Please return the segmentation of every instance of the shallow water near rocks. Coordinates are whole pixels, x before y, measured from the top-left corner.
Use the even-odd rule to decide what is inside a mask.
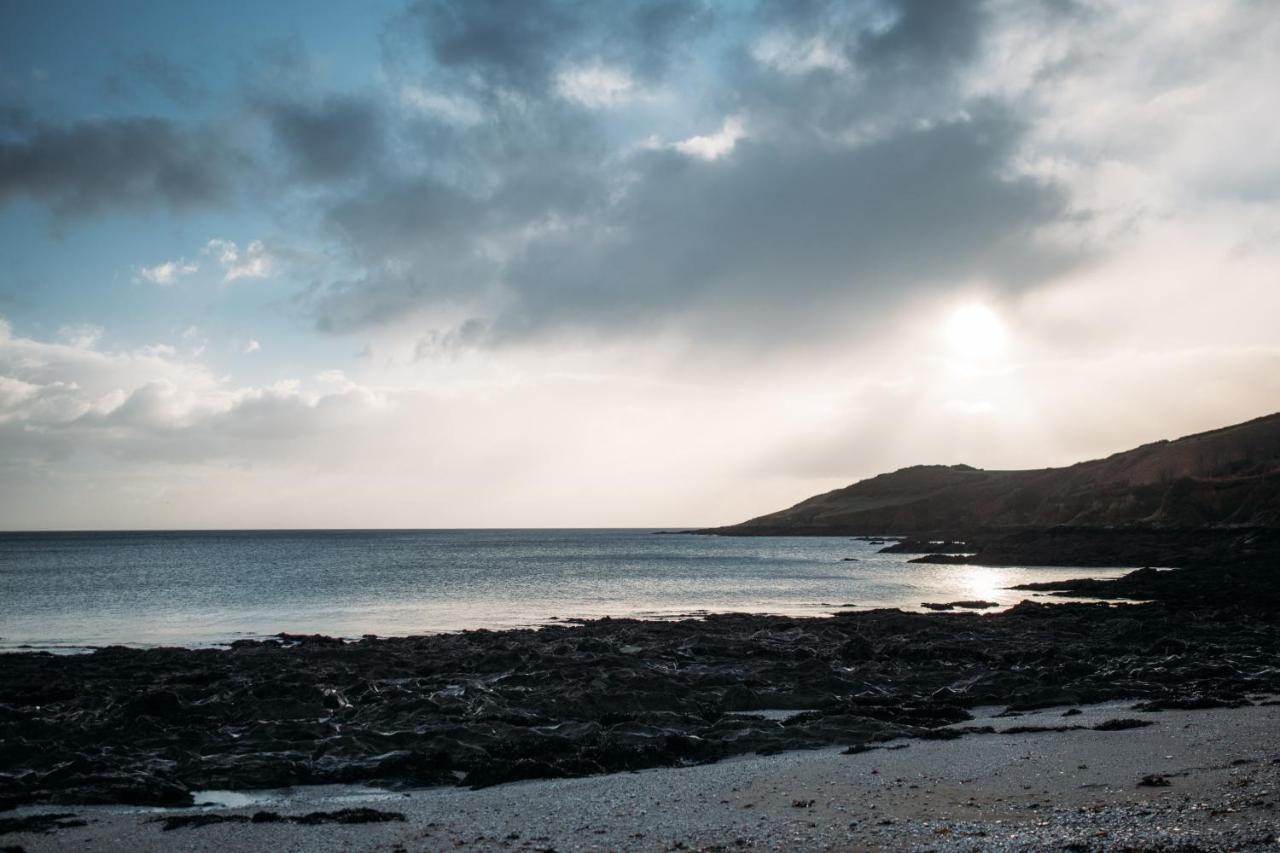
[[[1033,595],[1006,587],[1025,582],[1080,577],[1115,577],[1126,571],[1070,568],[997,568],[911,564],[912,555],[877,553],[884,545],[840,537],[719,537],[655,534],[654,530],[241,531],[81,533],[0,533],[0,650],[35,648],[68,651],[109,644],[204,646],[284,632],[356,637],[365,634],[390,636],[484,628],[535,626],[561,619],[613,617],[671,618],[729,611],[811,616],[879,606],[918,610],[922,603],[980,599],[1007,606]]]

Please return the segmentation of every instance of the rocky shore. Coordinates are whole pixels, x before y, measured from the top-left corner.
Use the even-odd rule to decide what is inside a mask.
[[[156,810],[124,806],[28,806],[0,816],[0,851],[21,848],[29,853],[88,850],[168,853],[174,850],[321,853],[457,850],[606,851],[742,850],[973,851],[1099,851],[1273,851],[1279,841],[1280,758],[1273,735],[1280,725],[1280,705],[1142,714],[1152,724],[1136,729],[1102,731],[1104,722],[1132,713],[1126,701],[1070,709],[1073,726],[1062,732],[1063,707],[1027,712],[1012,722],[993,709],[976,709],[977,718],[955,726],[1022,730],[943,740],[897,740],[853,755],[831,748],[766,756],[745,756],[711,764],[568,779],[534,780],[476,790],[444,786],[395,792],[355,786],[318,786],[201,798],[199,807]],[[1143,785],[1147,776],[1158,776],[1167,784]]]
[[[231,649],[133,649],[113,647],[73,656],[27,653],[0,656],[0,803],[186,805],[199,790],[275,788],[300,784],[367,783],[394,787],[467,786],[713,762],[729,756],[831,746],[859,751],[898,738],[952,738],[981,733],[963,724],[976,706],[1003,705],[1010,717],[1034,708],[1121,699],[1133,703],[1125,717],[1141,721],[1160,709],[1249,705],[1280,690],[1280,614],[1259,595],[1221,604],[1201,601],[1167,591],[1162,601],[1123,605],[1024,603],[1000,614],[867,611],[811,620],[739,614],[673,622],[607,619],[529,630],[345,641],[316,636],[236,643]],[[1142,591],[1143,577],[1115,582],[1125,595]]]

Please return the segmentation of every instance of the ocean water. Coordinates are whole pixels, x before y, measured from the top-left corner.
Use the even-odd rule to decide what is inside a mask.
[[[814,615],[879,606],[918,610],[921,603],[981,598],[1009,605],[1034,595],[1005,588],[1024,581],[1122,574],[1123,570],[938,566],[908,563],[909,555],[877,554],[882,545],[845,538],[752,538],[658,535],[652,530],[231,531],[220,532],[0,533],[0,651],[25,647],[68,650],[111,644],[204,646],[284,632],[388,636],[482,628],[534,626],[560,619],[624,616],[659,618],[727,611]]]

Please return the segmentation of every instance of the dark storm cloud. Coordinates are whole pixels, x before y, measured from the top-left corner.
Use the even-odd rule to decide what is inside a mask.
[[[311,295],[324,329],[341,330],[393,320],[416,307],[500,286],[511,298],[491,327],[498,337],[523,336],[560,328],[634,329],[675,316],[714,315],[719,334],[754,333],[767,326],[780,337],[819,331],[843,309],[870,304],[932,285],[982,277],[1015,285],[1052,273],[1070,257],[1035,249],[1033,230],[1066,214],[1065,199],[1052,185],[1004,175],[1007,159],[1022,130],[1018,124],[994,109],[989,114],[898,134],[877,143],[855,147],[743,141],[731,155],[711,162],[668,150],[640,153],[628,163],[627,192],[612,201],[604,176],[577,196],[507,186],[489,197],[472,197],[437,183],[403,187],[351,200],[330,212],[330,224],[361,257],[367,276]],[[566,224],[539,234],[502,263],[485,256],[481,246],[523,222],[539,221],[538,213]]]
[[[142,207],[160,204],[180,209],[213,204],[228,198],[243,161],[212,131],[188,129],[161,118],[124,118],[82,121],[62,127],[12,116],[0,129],[0,201],[22,195],[47,202],[61,215],[85,214],[116,206]]]
[[[790,324],[802,332],[821,325],[830,312],[935,284],[981,275],[1012,283],[1034,279],[1062,260],[1030,249],[1030,231],[1064,213],[1064,199],[1052,188],[1028,179],[1008,179],[1001,174],[1020,127],[997,114],[907,132],[864,147],[801,147],[747,142],[723,161],[707,162],[671,152],[650,153],[640,159],[635,189],[590,231],[538,242],[510,269],[508,282],[521,297],[520,308],[502,318],[512,332],[575,321],[623,326],[642,318],[699,309],[720,319],[755,317],[783,335]]]
[[[760,5],[761,18],[770,26],[797,34],[823,36],[839,47],[846,58],[875,73],[898,72],[909,67],[914,71],[930,69],[941,70],[972,58],[980,43],[986,0],[898,0],[852,3],[841,0],[771,0]]]
[[[882,71],[907,65],[916,71],[923,69],[942,69],[972,58],[979,44],[985,4],[982,0],[953,0],[943,3],[932,0],[897,0],[894,20],[885,30],[862,37],[852,45],[853,58],[871,67]]]
[[[480,252],[478,242],[490,232],[490,213],[485,206],[441,181],[420,177],[412,181],[392,182],[370,187],[334,205],[326,214],[327,229],[352,251],[361,275],[301,295],[301,303],[316,311],[317,324],[322,331],[341,331],[383,324],[401,317],[408,308],[460,298],[494,280],[496,266]]]
[[[958,80],[965,69],[980,53],[987,20],[986,4],[977,0],[938,3],[903,0],[899,2],[844,3],[843,2],[766,3],[762,13],[766,29],[776,37],[791,40],[792,46],[819,45],[830,54],[826,62],[813,62],[782,73],[749,57],[744,46],[728,58],[736,84],[731,91],[739,106],[773,122],[778,131],[838,133],[870,127],[877,131],[887,124],[951,117],[964,105]],[[837,61],[844,63],[844,69],[831,67]]]
[[[707,160],[669,146],[626,153],[602,146],[604,119],[567,105],[545,86],[556,68],[607,49],[625,63],[647,55],[676,57],[696,31],[690,6],[658,16],[655,7],[620,6],[633,21],[641,7],[657,16],[649,39],[601,39],[600,15],[550,1],[527,4],[423,3],[415,7],[437,62],[473,71],[494,88],[520,87],[525,96],[517,111],[490,106],[485,123],[453,135],[460,159],[483,152],[471,165],[485,180],[412,182],[347,199],[330,210],[325,222],[357,261],[361,274],[309,291],[304,301],[324,330],[340,331],[402,319],[416,309],[500,292],[467,327],[500,340],[568,328],[614,332],[689,320],[718,337],[770,332],[780,340],[848,321],[848,311],[928,287],[975,279],[1016,287],[1056,271],[1073,258],[1037,247],[1034,230],[1068,215],[1064,196],[1054,185],[1009,173],[1024,128],[1007,104],[965,101],[958,79],[982,48],[988,13],[981,2],[790,3],[761,6],[744,31],[718,45],[722,76],[707,109],[704,133],[713,134],[728,113],[745,115],[746,136],[719,159]],[[765,34],[803,45],[819,39],[848,63],[775,68],[752,58],[752,46]],[[676,62],[661,78],[665,60],[650,64],[655,83],[680,87],[685,68]]]
[[[1063,195],[1053,184],[1017,176],[1013,166],[1024,129],[1012,104],[975,100],[964,92],[964,74],[982,54],[991,23],[987,5],[977,0],[765,3],[713,12],[695,0],[601,3],[578,0],[420,0],[390,24],[386,90],[336,94],[318,90],[306,52],[294,41],[266,51],[242,88],[244,112],[267,130],[255,190],[287,207],[302,194],[338,271],[314,280],[297,301],[322,330],[339,332],[405,321],[446,305],[455,324],[497,341],[566,329],[615,331],[691,322],[719,337],[772,331],[779,340],[847,321],[848,311],[910,291],[973,280],[1013,287],[1053,273],[1073,258],[1040,249],[1035,230],[1069,215]],[[58,127],[14,115],[0,123],[0,200],[20,194],[43,200],[65,215],[121,205],[186,207],[220,202],[245,175],[246,161],[214,128],[185,127],[159,118],[106,119]],[[576,67],[607,76],[583,86],[620,85],[627,93],[617,101],[565,94],[559,75]],[[680,140],[716,136],[732,117],[743,129],[713,153]],[[760,54],[769,39],[784,46],[781,58]]]
[[[278,100],[263,104],[262,110],[277,140],[298,176],[305,180],[317,182],[340,180],[376,167],[378,159],[382,156],[385,131],[379,106],[370,99],[358,96],[328,96],[316,102]]]
[[[431,54],[440,65],[474,70],[505,85],[518,85],[545,78],[559,58],[561,45],[570,42],[579,33],[577,23],[560,4],[549,0],[530,0],[513,15],[511,4],[497,0],[479,0],[475,2],[438,2],[417,3],[412,13],[420,19]]]
[[[544,89],[553,75],[566,64],[591,59],[621,64],[642,78],[657,77],[664,71],[671,53],[688,37],[705,29],[711,17],[705,4],[694,0],[652,0],[648,2],[595,3],[582,0],[526,0],[517,4],[502,0],[423,0],[412,7],[409,17],[421,27],[429,54],[440,67],[477,74],[489,84],[520,91]]]

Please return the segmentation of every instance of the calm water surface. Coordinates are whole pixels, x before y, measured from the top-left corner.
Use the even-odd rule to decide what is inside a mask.
[[[877,554],[881,545],[841,538],[737,538],[655,534],[650,530],[431,530],[423,531],[316,531],[84,533],[0,533],[0,651],[26,645],[52,649],[104,645],[207,645],[280,632],[393,635],[544,624],[552,619],[615,616],[671,617],[690,613],[727,611],[822,615],[853,606],[919,609],[920,603],[980,598],[1011,605],[1031,595],[1004,588],[1023,581],[1122,574],[1117,570],[912,565],[907,555]]]

